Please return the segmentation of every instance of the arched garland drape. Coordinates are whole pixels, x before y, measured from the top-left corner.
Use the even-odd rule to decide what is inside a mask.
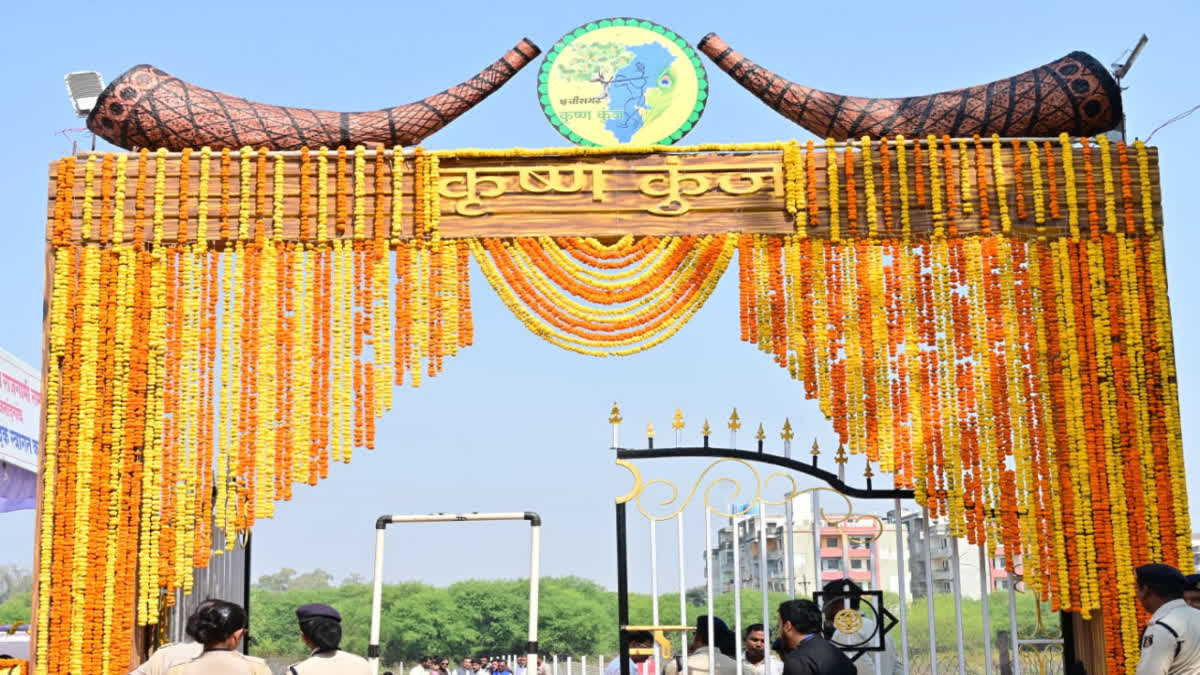
[[[629,355],[673,336],[702,305],[738,253],[741,338],[767,353],[816,399],[851,452],[864,453],[969,541],[1004,547],[1009,566],[1020,554],[1027,585],[1058,608],[1088,615],[1103,607],[1108,665],[1114,673],[1136,665],[1139,614],[1132,597],[1132,566],[1155,559],[1191,568],[1190,539],[1161,228],[1156,220],[1155,183],[1146,148],[1090,139],[1006,143],[932,138],[821,147],[791,143],[694,148],[690,150],[776,150],[784,167],[783,204],[798,223],[793,233],[659,236],[443,239],[440,232],[439,153],[418,152],[405,164],[366,150],[305,151],[295,158],[259,151],[95,155],[58,162],[50,236],[55,269],[50,301],[36,672],[123,673],[135,624],[152,624],[209,558],[213,526],[232,537],[272,511],[297,482],[314,484],[356,448],[374,447],[374,419],[391,407],[391,387],[441,373],[445,359],[473,342],[468,259],[471,253],[502,300],[534,333],[561,347],[596,356]],[[599,149],[541,151],[457,151],[455,157],[602,154]],[[413,195],[400,194],[403,164],[413,172]],[[284,236],[291,213],[299,221],[296,236]]]

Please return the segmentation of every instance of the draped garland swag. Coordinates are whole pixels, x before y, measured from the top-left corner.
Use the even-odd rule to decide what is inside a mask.
[[[1010,571],[1020,555],[1026,586],[1056,608],[1089,617],[1101,608],[1109,672],[1133,671],[1143,616],[1133,597],[1133,566],[1159,560],[1191,572],[1190,535],[1156,169],[1146,146],[1064,137],[1056,141],[939,138],[656,148],[413,152],[337,148],[286,154],[254,149],[86,155],[61,159],[54,167],[48,237],[53,263],[48,322],[47,397],[40,520],[35,672],[124,673],[136,625],[153,625],[210,559],[215,529],[229,546],[301,483],[314,485],[358,449],[375,447],[375,419],[392,407],[392,388],[440,375],[448,358],[474,343],[470,258],[504,303],[533,333],[558,346],[592,356],[622,356],[651,348],[672,336],[700,309],[737,254],[740,338],[770,356],[819,405],[850,452],[866,454],[958,535],[993,552],[1002,544]],[[690,152],[774,152],[782,168],[781,208],[795,221],[791,232],[592,236],[442,237],[441,159],[630,155]]]

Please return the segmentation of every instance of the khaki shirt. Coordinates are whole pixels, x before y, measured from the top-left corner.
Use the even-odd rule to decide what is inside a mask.
[[[371,670],[367,660],[357,655],[343,651],[337,651],[316,652],[307,659],[291,666],[284,675],[371,675]]]
[[[687,675],[737,675],[737,663],[731,658],[714,648],[715,659],[716,663],[715,673],[710,670],[709,663],[709,647],[705,646],[695,651],[687,657]],[[664,671],[668,675],[682,675],[682,670],[677,666],[676,659],[672,658],[668,661]]]
[[[200,656],[203,651],[203,646],[195,642],[185,642],[183,643],[169,643],[158,648],[147,661],[129,674],[132,675],[166,675],[173,666],[190,661]]]
[[[1189,606],[1181,599],[1175,599],[1164,604],[1152,615],[1142,638],[1140,658],[1136,675],[1200,675],[1200,611]]]
[[[246,656],[239,652],[221,649],[206,651],[193,660],[174,666],[168,671],[168,675],[271,675],[270,669],[264,660]]]

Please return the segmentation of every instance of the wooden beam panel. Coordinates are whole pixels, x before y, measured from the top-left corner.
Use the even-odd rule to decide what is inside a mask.
[[[698,151],[677,153],[502,156],[447,156],[440,160],[441,235],[446,238],[557,235],[593,236],[702,234],[720,232],[793,233],[796,226],[785,207],[785,169],[781,151],[747,152]],[[982,231],[976,151],[968,145],[965,170],[957,144],[950,149],[949,174],[940,177],[942,211],[935,215],[929,179],[928,151],[919,163],[910,143],[905,177],[911,233],[917,238],[931,235],[936,216],[964,234]],[[812,153],[816,216],[807,218],[810,236],[830,237],[831,206],[837,205],[840,235],[866,234],[868,201],[861,148],[849,146],[839,149],[837,194],[830,195],[825,149]],[[1018,173],[1010,144],[997,153],[1015,236],[1060,236],[1067,232],[1067,197],[1058,141],[1053,141],[1055,172],[1041,169],[1042,189],[1048,203],[1052,180],[1061,212],[1059,219],[1048,219],[1040,228],[1034,221],[1034,179],[1026,156]],[[171,153],[165,161],[163,214],[165,241],[190,240],[196,236],[200,186],[200,152],[194,152],[184,167],[180,153]],[[275,158],[283,158],[283,238],[300,240],[301,160],[298,153],[269,153],[265,165],[266,199],[246,195],[251,238],[260,227],[271,228]],[[209,240],[215,247],[235,238],[242,209],[240,159],[230,160],[227,199],[222,205],[221,154],[211,156],[207,203]],[[151,153],[140,181],[137,155],[128,156],[124,208],[127,237],[150,241],[156,159]],[[873,172],[879,236],[898,236],[901,229],[901,181],[896,146],[892,143],[886,190],[878,144],[874,145]],[[354,159],[351,153],[339,177],[335,152],[330,154],[327,182],[330,237],[354,236]],[[382,180],[375,180],[375,151],[366,155],[363,235],[372,238],[376,221],[390,230],[394,176],[392,152],[385,152]],[[402,237],[412,236],[414,159],[405,157],[401,174]],[[78,242],[84,211],[86,154],[77,159],[73,192],[72,239]],[[1073,151],[1077,187],[1075,198],[1082,231],[1088,228],[1089,205],[1082,151]],[[1154,222],[1162,224],[1156,149],[1148,149]],[[983,171],[993,232],[1001,229],[994,171]],[[1104,210],[1103,179],[1099,149],[1092,146],[1093,204]],[[1142,209],[1136,153],[1129,149],[1129,167],[1133,189],[1131,204],[1141,230]],[[93,233],[102,215],[99,156],[93,192]],[[1114,205],[1119,214],[1127,206],[1120,189],[1116,149],[1110,151],[1116,186]],[[180,233],[180,174],[187,171],[186,229]],[[317,205],[317,158],[313,151],[308,192],[312,211]],[[52,220],[56,163],[51,164],[47,218]],[[349,222],[343,233],[336,230],[340,189],[341,207]],[[251,193],[257,181],[257,159],[251,159]],[[845,172],[846,153],[853,155],[855,171]],[[970,214],[962,209],[964,193],[974,202]],[[985,164],[990,167],[992,150],[983,148]],[[139,203],[144,213],[137,230]]]

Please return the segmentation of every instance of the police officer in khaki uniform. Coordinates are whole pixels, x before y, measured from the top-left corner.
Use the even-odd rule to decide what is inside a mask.
[[[307,647],[312,650],[311,656],[305,660],[289,667],[286,675],[371,675],[371,670],[368,661],[360,656],[339,650],[342,634],[340,614],[331,606],[320,603],[311,603],[299,607],[296,612],[302,639]]]
[[[181,642],[166,644],[156,649],[149,659],[128,675],[166,675],[171,667],[194,659],[201,655],[204,646],[197,642]]]
[[[1138,567],[1136,571],[1137,599],[1151,616],[1141,640],[1141,653],[1136,675],[1200,675],[1200,613],[1182,599],[1186,582],[1182,573],[1169,565],[1155,563]]]
[[[247,618],[245,610],[236,604],[219,600],[208,600],[201,604],[187,621],[186,632],[194,640],[204,646],[199,656],[189,661],[173,666],[167,671],[169,675],[271,675],[269,667],[261,659],[245,656],[236,650],[247,630]]]

